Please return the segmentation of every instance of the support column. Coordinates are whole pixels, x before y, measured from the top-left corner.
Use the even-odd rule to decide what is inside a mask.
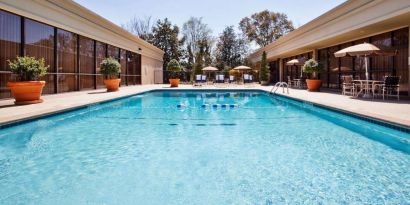
[[[279,81],[281,82],[285,81],[283,79],[283,59],[279,59]]]
[[[408,38],[409,38],[408,41],[408,45],[409,43],[407,50],[408,48],[408,79],[407,86],[408,96],[410,96],[410,27],[407,29],[409,29]]]
[[[314,49],[313,51],[312,58],[313,59],[317,61],[318,59],[318,49]]]

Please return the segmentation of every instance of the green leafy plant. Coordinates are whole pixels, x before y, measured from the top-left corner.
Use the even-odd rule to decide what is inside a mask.
[[[260,66],[259,75],[260,81],[269,81],[270,74],[269,73],[269,69],[267,63],[267,56],[265,50],[262,55],[261,63]]]
[[[110,79],[114,79],[118,78],[118,74],[122,73],[121,72],[121,66],[119,62],[114,58],[110,57],[111,58],[105,58],[100,64],[100,69],[101,67],[100,73],[104,75],[106,78]]]
[[[169,78],[171,79],[175,79],[179,78],[180,73],[181,71],[181,67],[179,63],[176,59],[172,59],[167,65],[167,71],[169,71]]]
[[[13,73],[18,75],[18,80],[21,81],[29,81],[38,80],[39,77],[44,76],[47,72],[47,68],[50,66],[45,66],[45,62],[43,58],[42,58],[38,60],[33,57],[26,56],[22,57],[17,57],[16,60],[12,61],[8,60],[10,68],[10,69]]]
[[[323,68],[321,64],[315,60],[313,59],[308,59],[310,60],[306,61],[303,67],[303,70],[305,73],[312,74],[312,78],[315,79],[317,79],[317,74],[323,72]]]

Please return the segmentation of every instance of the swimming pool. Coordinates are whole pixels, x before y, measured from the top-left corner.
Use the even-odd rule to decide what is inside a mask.
[[[126,98],[40,119],[0,130],[0,204],[296,204],[410,204],[410,134],[371,123],[305,103],[267,94],[261,91],[154,91]]]

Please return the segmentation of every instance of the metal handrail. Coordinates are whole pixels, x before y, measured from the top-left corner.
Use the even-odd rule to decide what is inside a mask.
[[[272,88],[270,92],[271,94],[275,94],[277,90],[281,87],[282,87],[282,93],[285,93],[285,86],[287,90],[287,94],[289,94],[289,87],[287,83],[285,82],[277,82]]]

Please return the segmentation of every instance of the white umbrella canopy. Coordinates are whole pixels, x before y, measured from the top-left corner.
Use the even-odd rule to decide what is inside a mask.
[[[302,57],[301,59],[293,59],[287,62],[286,61],[286,65],[295,66],[302,65],[306,62],[305,61]],[[303,75],[303,67],[301,67],[300,76],[302,79]]]
[[[348,47],[338,51],[334,53],[335,57],[355,56],[363,56],[378,55],[382,54],[381,50],[376,46],[372,44],[368,43],[364,43],[360,44]]]
[[[232,69],[236,70],[249,70],[253,69],[247,66],[241,65],[242,66],[238,66]]]
[[[251,70],[253,69],[247,66],[241,65],[242,66],[238,66],[232,69],[236,70],[243,71],[247,70]],[[242,79],[244,79],[244,73],[242,72]]]
[[[220,69],[213,67],[210,66],[203,68],[202,71],[217,71]]]
[[[288,65],[303,65],[305,61],[302,59],[293,59],[287,62],[285,63]]]
[[[396,55],[397,51],[384,51],[379,48],[376,46],[370,43],[364,43],[352,46],[351,46],[338,51],[334,53],[335,57],[355,56],[360,57],[360,56],[364,57],[365,64],[366,80],[369,80],[368,65],[368,57],[371,56],[391,56]]]

